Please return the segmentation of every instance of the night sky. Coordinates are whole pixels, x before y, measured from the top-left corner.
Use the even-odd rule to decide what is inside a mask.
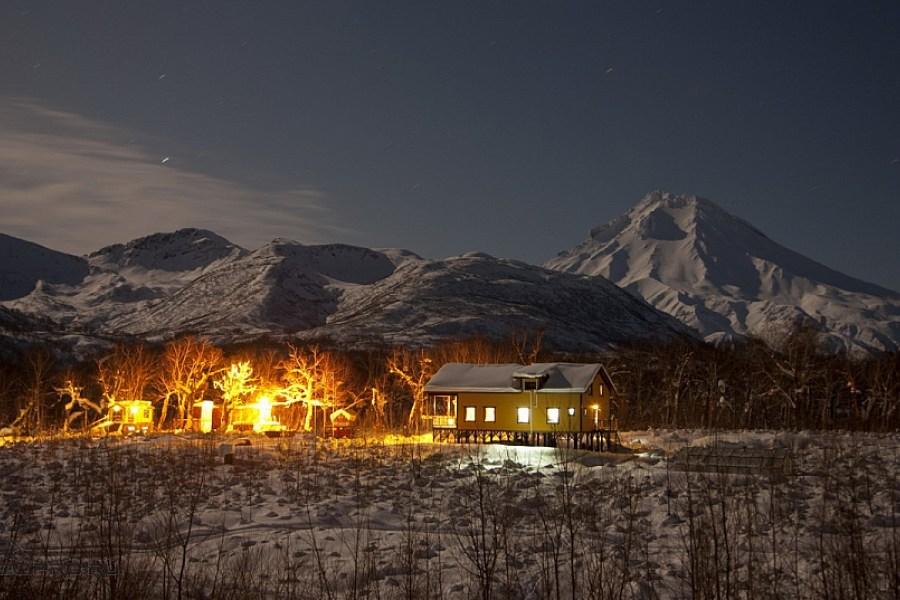
[[[309,243],[338,241],[374,247],[400,246],[433,258],[476,250],[540,263],[585,238],[590,228],[619,215],[654,188],[701,195],[748,220],[774,239],[836,269],[899,290],[900,284],[900,2],[623,2],[212,2],[7,0],[0,4],[0,231],[77,254],[149,233],[189,226],[206,227],[250,248],[278,236]]]

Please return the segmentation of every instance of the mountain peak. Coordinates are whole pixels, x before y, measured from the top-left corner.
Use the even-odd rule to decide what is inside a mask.
[[[549,268],[582,274],[602,276],[639,295],[658,308],[680,319],[706,335],[765,335],[768,328],[786,329],[797,322],[806,322],[826,331],[836,346],[891,350],[900,347],[900,294],[837,272],[773,241],[749,223],[704,198],[655,190],[640,200],[631,210],[592,230],[588,239],[544,264]]]
[[[115,270],[128,267],[139,267],[151,270],[174,271],[190,271],[207,266],[213,262],[226,258],[246,254],[245,250],[212,231],[195,228],[183,228],[173,232],[157,233],[123,243],[110,245],[90,254],[88,258],[92,264],[104,266]]]
[[[715,204],[704,198],[694,195],[682,194],[678,194],[662,190],[654,190],[643,197],[635,206],[632,210],[637,211],[651,210],[658,207],[675,208],[681,208],[700,205],[718,208]]]

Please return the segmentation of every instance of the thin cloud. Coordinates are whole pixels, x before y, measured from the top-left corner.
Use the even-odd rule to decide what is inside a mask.
[[[321,191],[302,187],[274,192],[259,190],[231,181],[178,168],[176,160],[161,162],[162,158],[129,141],[131,134],[72,113],[48,109],[26,99],[0,99],[0,231],[68,252],[82,253],[159,231],[169,231],[184,227],[207,228],[250,248],[277,237],[287,237],[310,243],[335,240],[353,233],[337,225]]]

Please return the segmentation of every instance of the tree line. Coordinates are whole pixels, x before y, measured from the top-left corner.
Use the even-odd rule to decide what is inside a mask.
[[[900,352],[860,358],[824,352],[814,331],[797,329],[776,340],[752,340],[722,348],[691,342],[624,346],[601,354],[560,353],[542,343],[541,334],[519,334],[502,341],[477,338],[440,344],[426,348],[388,348],[348,349],[326,344],[290,344],[262,341],[221,347],[198,337],[184,336],[159,345],[130,341],[89,359],[72,361],[56,355],[51,347],[38,345],[0,363],[0,426],[24,435],[84,429],[102,416],[109,403],[118,400],[150,400],[154,405],[157,428],[190,426],[195,403],[211,398],[228,413],[260,392],[273,389],[294,405],[284,418],[289,428],[311,430],[317,404],[350,409],[359,416],[357,425],[375,430],[416,432],[426,426],[421,418],[425,405],[424,384],[446,362],[494,363],[554,361],[603,362],[617,387],[612,406],[621,428],[663,427],[860,429],[879,431],[900,429]]]

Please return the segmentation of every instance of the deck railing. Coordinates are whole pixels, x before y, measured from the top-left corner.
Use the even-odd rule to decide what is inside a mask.
[[[436,415],[432,417],[432,427],[436,429],[452,429],[456,428],[456,416],[442,416]]]

